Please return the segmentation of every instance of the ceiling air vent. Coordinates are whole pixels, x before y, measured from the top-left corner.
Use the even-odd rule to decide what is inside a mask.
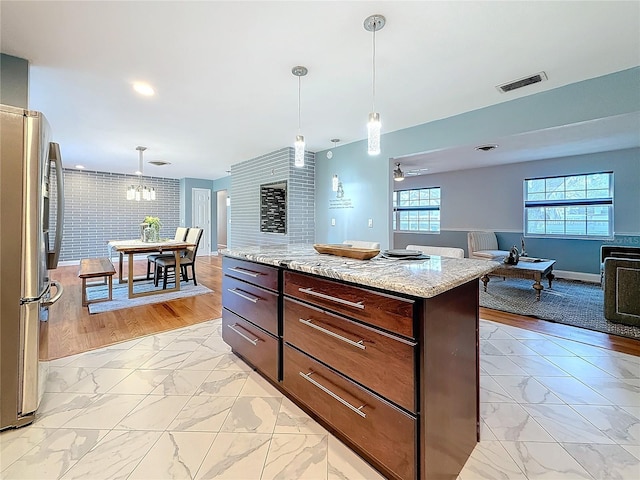
[[[510,82],[501,85],[495,86],[501,93],[505,93],[520,88],[547,80],[547,76],[545,72],[540,72],[511,82]]]
[[[163,161],[150,161],[147,163],[157,166],[163,166],[171,164],[169,163],[171,162]]]

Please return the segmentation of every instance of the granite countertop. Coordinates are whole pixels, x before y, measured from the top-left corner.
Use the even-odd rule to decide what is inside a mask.
[[[499,262],[484,260],[451,258],[431,255],[429,259],[388,259],[379,255],[370,260],[359,260],[326,254],[318,254],[311,245],[270,245],[268,246],[247,246],[222,250],[221,253],[226,256],[285,268],[381,289],[423,298],[430,298],[481,276],[499,266]]]

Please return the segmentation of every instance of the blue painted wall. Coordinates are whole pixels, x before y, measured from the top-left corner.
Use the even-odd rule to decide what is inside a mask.
[[[376,157],[369,157],[366,152],[366,140],[332,148],[333,158],[328,160],[325,151],[317,152],[316,173],[316,242],[338,243],[347,238],[379,241],[384,249],[392,246],[394,241],[391,229],[391,193],[393,189],[390,159],[400,156],[464,145],[486,143],[490,139],[616,115],[640,111],[640,67],[631,69],[577,83],[470,112],[382,135],[382,153]],[[516,235],[522,230],[522,183],[517,184],[519,195],[512,199],[501,188],[484,196],[492,196],[490,208],[499,201],[508,202],[518,218],[520,222],[518,226],[510,224],[509,230]],[[336,172],[343,181],[345,195],[352,203],[336,208],[336,195],[331,188],[331,178]],[[623,174],[620,181],[616,178],[616,198],[626,191],[638,193],[638,175],[628,177]],[[616,211],[616,228],[622,224],[626,234],[637,234],[640,230],[635,222],[626,216],[629,209],[623,208],[620,212]],[[568,262],[561,269],[588,272],[592,270],[591,262]],[[479,228],[494,229],[492,225],[466,225],[465,230]],[[632,164],[639,162],[637,152],[628,161]],[[476,180],[470,180],[461,189],[466,191]],[[368,218],[372,218],[373,228],[368,227]],[[336,218],[336,226],[331,226],[331,218]],[[592,252],[585,252],[584,257],[590,256]]]

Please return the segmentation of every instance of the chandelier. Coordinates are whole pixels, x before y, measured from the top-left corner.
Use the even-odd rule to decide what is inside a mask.
[[[135,149],[139,151],[139,170],[135,173],[139,175],[139,181],[138,185],[132,185],[128,187],[126,196],[127,200],[134,200],[136,201],[145,200],[149,201],[156,200],[156,193],[155,188],[146,186],[142,184],[143,170],[143,152],[148,148],[143,146],[139,146]]]

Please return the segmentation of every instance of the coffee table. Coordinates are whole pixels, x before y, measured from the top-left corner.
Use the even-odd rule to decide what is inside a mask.
[[[537,261],[526,261],[521,258],[518,264],[515,265],[503,264],[490,272],[491,275],[501,276],[507,278],[521,278],[534,280],[535,282],[532,286],[536,293],[536,300],[540,300],[541,292],[544,288],[541,282],[542,277],[547,277],[550,289],[555,276],[552,272],[556,260],[548,259]],[[489,280],[488,273],[480,277],[484,285],[484,290],[486,293]]]

